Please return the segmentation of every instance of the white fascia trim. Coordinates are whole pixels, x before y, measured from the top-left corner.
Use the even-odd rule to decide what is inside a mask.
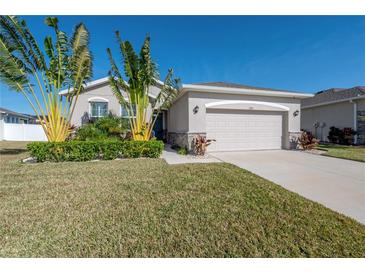
[[[365,95],[361,95],[363,96],[358,96],[344,99],[328,102],[327,102],[316,104],[311,105],[307,106],[302,106],[301,109],[307,109],[315,107],[323,106],[333,104],[345,102],[349,102],[354,100],[365,99]]]
[[[98,79],[94,81],[92,81],[90,82],[85,84],[84,87],[84,88],[88,88],[102,84],[103,84],[109,81],[109,77],[105,77],[103,78]],[[66,89],[59,92],[60,95],[64,95],[70,92],[69,91],[68,89]],[[73,90],[71,89],[70,89],[71,92]]]
[[[98,101],[109,102],[109,100],[102,97],[92,97],[88,99],[88,102],[93,102],[93,101],[97,102]]]
[[[218,106],[233,104],[249,104],[262,105],[271,107],[276,108],[282,110],[288,111],[290,110],[289,107],[284,106],[280,104],[267,102],[258,101],[242,100],[224,100],[222,101],[214,102],[205,104],[206,109],[207,108],[211,107]]]
[[[181,90],[182,92],[189,91],[213,92],[222,93],[234,94],[257,95],[263,96],[280,97],[302,98],[309,98],[314,96],[313,94],[299,93],[283,91],[276,91],[261,89],[263,90],[253,89],[240,88],[218,87],[206,86],[202,85],[198,85],[184,84]]]
[[[155,79],[156,83],[157,83],[162,86],[164,85],[164,82],[158,79]]]
[[[109,77],[105,77],[85,84],[84,87],[85,89],[93,87],[101,84],[105,84],[105,83],[109,82]],[[60,95],[65,95],[69,93],[69,92],[70,91],[66,89],[59,92]],[[149,93],[148,96],[155,99],[158,96],[152,95],[154,94]],[[157,80],[157,83],[163,85],[163,84],[164,83],[159,80]],[[69,90],[71,91],[73,90],[71,89]],[[127,81],[126,84],[128,85]]]
[[[105,78],[101,78],[88,83],[85,86],[85,88],[87,88],[102,84],[109,82],[109,77],[103,77]]]

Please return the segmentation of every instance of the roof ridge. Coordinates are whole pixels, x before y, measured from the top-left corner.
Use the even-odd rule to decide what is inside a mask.
[[[257,90],[280,91],[285,92],[299,92],[297,91],[292,91],[284,89],[272,88],[260,87],[254,86],[238,83],[227,82],[221,81],[216,81],[214,82],[208,82],[192,83],[192,85],[199,85],[214,86],[218,87],[235,88],[241,88]]]
[[[12,110],[7,108],[1,107],[0,106],[0,111],[5,112],[7,112],[11,114],[25,117],[32,117],[32,114],[23,113],[15,111]]]

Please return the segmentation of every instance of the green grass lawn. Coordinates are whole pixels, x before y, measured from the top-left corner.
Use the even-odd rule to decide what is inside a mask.
[[[365,162],[365,147],[363,146],[345,146],[330,144],[320,144],[322,145],[318,145],[318,148],[326,151],[326,156],[330,156],[338,158],[340,158]]]
[[[169,166],[162,159],[139,159],[76,163],[21,164],[18,160],[26,156],[22,145],[2,142],[1,148],[0,217],[0,257],[283,257],[365,257],[365,227],[349,218],[303,198],[249,172],[228,164],[194,164]]]

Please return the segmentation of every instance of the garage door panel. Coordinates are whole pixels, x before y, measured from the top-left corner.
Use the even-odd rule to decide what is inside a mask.
[[[217,110],[211,111],[207,110],[206,120],[207,132],[207,138],[217,140],[208,147],[208,151],[222,151],[245,150],[274,149],[280,149],[282,146],[282,126],[283,116],[281,112],[273,112],[241,111]]]

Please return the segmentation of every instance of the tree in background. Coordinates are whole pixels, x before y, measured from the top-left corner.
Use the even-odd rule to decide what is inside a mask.
[[[58,19],[54,17],[47,17],[44,23],[54,30],[54,38],[46,36],[44,40],[44,54],[36,40],[28,28],[25,21],[13,16],[0,16],[0,80],[11,89],[23,94],[40,121],[48,140],[54,142],[64,141],[71,132],[71,127],[70,123],[79,94],[83,90],[85,82],[92,77],[92,57],[89,47],[89,33],[85,26],[81,23],[76,26],[71,38],[67,37],[66,33],[60,30],[58,26]],[[60,95],[61,89],[68,89],[68,93],[64,96]],[[39,92],[36,92],[36,86]]]
[[[173,70],[169,69],[166,77],[163,83],[160,83],[162,89],[155,99],[151,100],[149,96],[149,91],[151,86],[156,86],[159,77],[156,65],[151,59],[150,40],[150,36],[146,36],[139,55],[137,55],[129,41],[122,41],[119,32],[116,32],[117,40],[122,57],[123,68],[126,80],[123,78],[121,73],[114,60],[110,49],[108,47],[107,52],[110,60],[111,68],[109,75],[109,79],[112,90],[119,100],[120,104],[125,108],[128,114],[132,136],[134,140],[149,140],[156,120],[161,110],[168,107],[177,94],[180,81],[177,79],[173,79]],[[148,115],[149,107],[152,114]],[[126,94],[127,99],[122,95]]]

